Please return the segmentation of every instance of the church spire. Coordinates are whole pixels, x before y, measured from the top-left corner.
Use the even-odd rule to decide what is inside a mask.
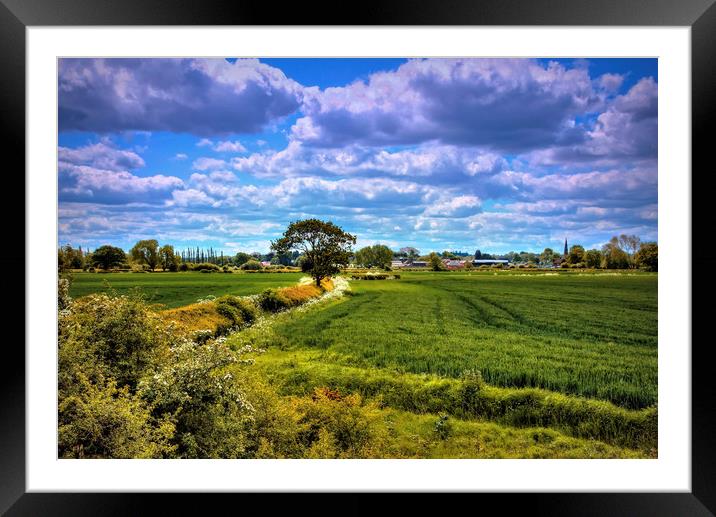
[[[567,240],[565,237],[564,252],[565,257],[568,253],[568,247]]]

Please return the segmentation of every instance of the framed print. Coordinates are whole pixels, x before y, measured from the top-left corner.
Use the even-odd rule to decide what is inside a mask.
[[[582,513],[711,515],[715,510],[710,362],[692,323],[711,306],[692,295],[710,289],[708,250],[693,247],[712,219],[697,196],[709,193],[703,173],[713,106],[715,9],[711,3],[576,2],[556,10],[549,2],[457,2],[450,11],[430,1],[418,7],[394,2],[356,12],[352,19],[316,21],[293,7],[275,13],[253,4],[180,8],[160,2],[87,5],[82,1],[24,3],[2,0],[3,134],[9,156],[17,157],[8,192],[25,192],[25,347],[3,381],[2,506],[10,515],[92,512],[100,506],[121,515],[138,507],[142,492],[300,492],[319,498],[326,492],[411,492],[439,492],[458,493],[552,515]],[[368,508],[372,496],[352,494],[356,508]]]

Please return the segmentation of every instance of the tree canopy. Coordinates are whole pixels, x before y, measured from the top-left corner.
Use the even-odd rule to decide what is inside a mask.
[[[654,242],[645,242],[641,244],[639,249],[635,255],[635,260],[637,267],[642,268],[648,271],[658,271],[658,245]]]
[[[377,243],[376,245],[365,247],[356,252],[355,258],[357,263],[367,267],[376,267],[385,268],[390,266],[393,256],[393,251],[388,247]]]
[[[101,268],[107,270],[113,267],[121,265],[126,259],[125,252],[120,248],[109,245],[104,245],[99,247],[92,253],[91,258],[92,264]]]
[[[282,238],[271,242],[271,249],[280,254],[285,254],[295,250],[303,253],[302,269],[311,275],[319,286],[322,279],[330,276],[339,272],[339,267],[349,263],[352,250],[351,245],[356,243],[356,237],[346,232],[335,224],[317,219],[307,219],[290,223]]]
[[[141,264],[146,264],[150,270],[154,270],[159,262],[159,248],[158,241],[154,239],[148,240],[141,240],[136,243],[134,247],[130,250],[130,254],[133,260]]]

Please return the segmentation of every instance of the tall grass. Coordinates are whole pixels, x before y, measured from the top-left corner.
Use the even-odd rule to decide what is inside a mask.
[[[354,295],[342,302],[311,313],[310,317],[289,319],[276,326],[276,333],[289,349],[317,349],[332,353],[336,364],[366,368],[389,368],[399,372],[424,373],[457,378],[465,368],[479,369],[488,384],[502,387],[537,388],[608,401],[626,408],[637,409],[657,403],[657,277],[653,275],[582,275],[529,276],[407,272],[399,282],[353,282]]]
[[[271,353],[256,362],[274,382],[281,387],[284,394],[307,395],[316,386],[327,386],[345,393],[356,392],[367,398],[379,397],[384,405],[416,413],[447,413],[462,418],[488,420],[519,427],[553,427],[576,437],[594,439],[620,446],[649,451],[657,449],[657,411],[655,407],[635,411],[624,409],[607,402],[570,396],[535,388],[523,389],[501,388],[487,385],[476,387],[467,379],[440,378],[432,375],[402,374],[390,371],[340,366],[316,359],[311,360],[304,354]]]

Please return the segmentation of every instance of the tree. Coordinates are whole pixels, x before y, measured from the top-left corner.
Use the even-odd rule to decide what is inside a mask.
[[[480,260],[482,258],[482,254],[480,250],[479,249],[475,251],[474,258],[476,260]]]
[[[437,253],[433,252],[428,256],[428,261],[431,268],[435,271],[443,271],[446,269],[444,265],[440,256]]]
[[[606,269],[625,269],[629,268],[630,263],[628,254],[620,247],[618,238],[616,236],[611,239],[609,243],[605,244],[602,249],[602,267]]]
[[[602,261],[602,255],[600,251],[596,249],[591,249],[585,252],[585,263],[588,268],[600,268]]]
[[[545,248],[541,254],[540,255],[540,262],[543,264],[553,264],[554,260],[554,251],[550,248]]]
[[[66,244],[66,245],[58,249],[58,264],[59,270],[69,269],[83,269],[85,266],[85,258],[81,247],[74,250],[70,244]]]
[[[399,253],[404,255],[407,259],[413,260],[420,256],[419,250],[413,247],[404,247],[400,249]]]
[[[241,265],[240,268],[242,270],[259,270],[263,269],[263,268],[260,262],[251,258],[253,259],[249,260]]]
[[[567,262],[572,265],[584,262],[585,251],[582,245],[572,245],[566,258]]]
[[[152,239],[150,240],[141,240],[136,243],[134,247],[130,250],[130,254],[133,260],[141,264],[146,264],[150,270],[154,270],[157,266],[159,259],[158,244],[157,240]]]
[[[96,267],[100,267],[105,270],[121,265],[122,263],[126,261],[126,253],[120,248],[109,245],[103,245],[96,249],[92,254],[91,263]]]
[[[246,253],[242,252],[238,252],[235,256],[234,259],[234,263],[236,266],[240,266],[252,259],[252,256]]]
[[[320,286],[321,280],[339,272],[339,267],[349,263],[351,252],[351,245],[356,243],[356,237],[344,231],[339,227],[331,222],[325,222],[318,219],[309,219],[291,223],[281,238],[271,243],[271,249],[280,254],[284,254],[294,250],[302,251],[306,255],[301,267],[314,278],[316,285]]]
[[[179,258],[175,252],[173,245],[164,245],[159,251],[159,256],[161,265],[163,270],[166,271],[166,270],[175,271],[178,269],[179,262]]]
[[[385,268],[390,266],[392,260],[393,254],[392,250],[385,245],[377,244],[373,246],[364,247],[355,254],[356,262],[367,267],[376,267]]]
[[[639,249],[635,255],[635,260],[637,267],[644,269],[647,271],[658,271],[658,245],[654,242],[645,242],[640,245]]]
[[[626,252],[629,256],[631,266],[634,267],[634,258],[636,254],[640,247],[640,238],[635,235],[630,235],[622,234],[618,237],[619,247]]]

